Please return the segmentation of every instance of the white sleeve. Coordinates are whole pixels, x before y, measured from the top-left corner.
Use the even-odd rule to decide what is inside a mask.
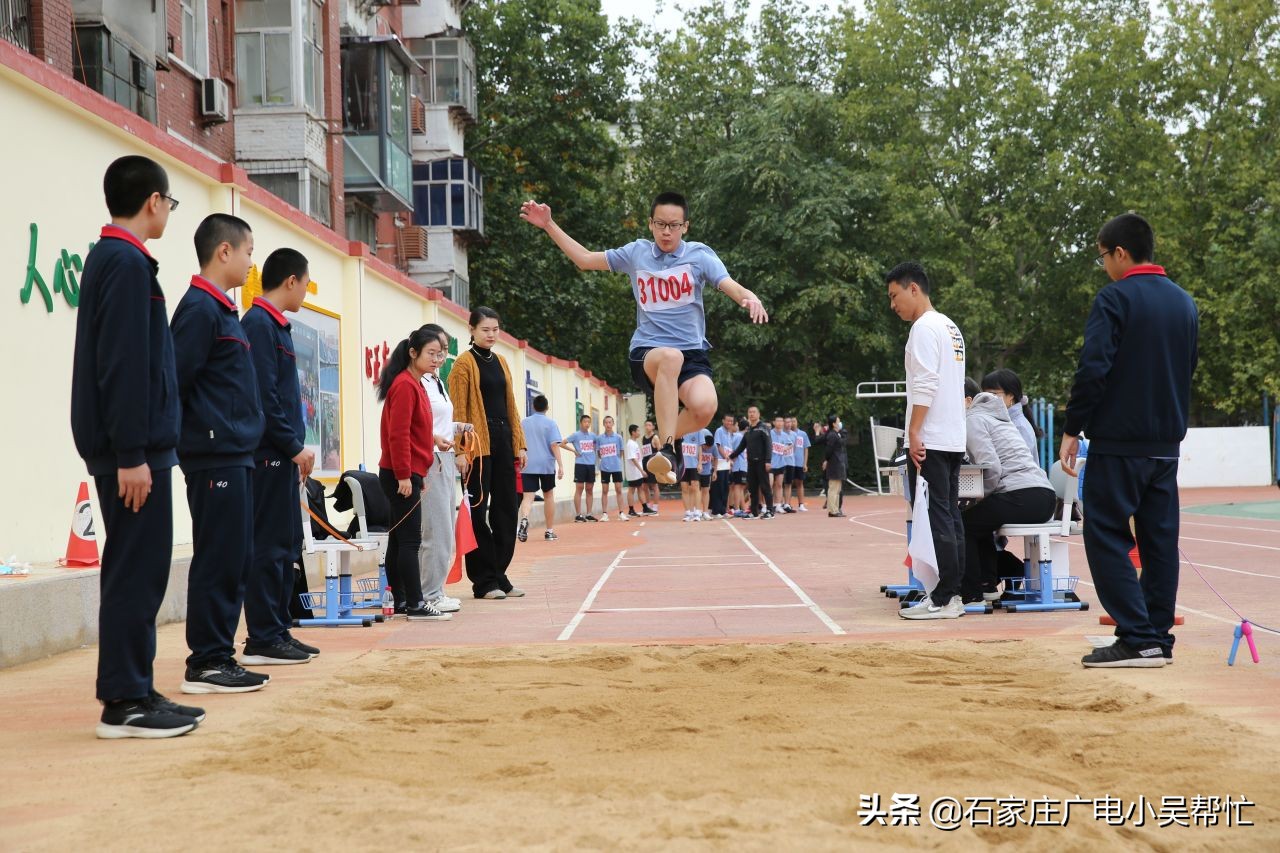
[[[927,407],[931,407],[939,389],[942,350],[937,328],[918,323],[913,328],[907,343],[907,362],[912,391],[913,404]]]

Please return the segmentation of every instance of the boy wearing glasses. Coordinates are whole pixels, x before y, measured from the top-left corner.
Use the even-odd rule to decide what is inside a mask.
[[[634,381],[652,394],[663,451],[650,456],[645,466],[660,482],[675,483],[673,437],[702,430],[712,418],[719,404],[707,352],[711,346],[705,336],[704,290],[708,285],[722,291],[747,311],[753,323],[767,323],[768,315],[757,296],[731,278],[717,254],[703,243],[683,241],[689,225],[687,201],[679,194],[664,191],[652,202],[649,225],[653,240],[642,239],[605,252],[587,250],[567,234],[553,220],[550,206],[530,200],[522,205],[520,218],[544,230],[579,269],[627,273],[637,307],[637,328],[631,340],[629,357]]]
[[[176,201],[170,198],[167,174],[157,162],[141,156],[125,156],[109,164],[102,185],[111,219],[85,260],[76,323],[71,394],[71,427],[76,448],[94,480],[106,532],[100,575],[99,643],[96,696],[105,706],[96,733],[99,738],[168,738],[188,733],[205,717],[202,709],[176,705],[154,689],[155,621],[170,575],[173,528],[172,468],[177,462],[180,415],[173,342],[156,262],[144,244],[163,236]]]

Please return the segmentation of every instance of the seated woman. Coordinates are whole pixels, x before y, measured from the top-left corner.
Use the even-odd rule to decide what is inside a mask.
[[[963,510],[965,533],[965,565],[961,593],[965,603],[999,599],[998,555],[994,534],[1004,524],[1032,524],[1046,521],[1051,517],[1055,504],[1055,495],[1047,476],[1040,468],[1009,416],[1004,400],[994,394],[982,392],[973,397],[967,415],[967,450],[971,461],[983,468],[984,498]]]
[[[1021,380],[1013,370],[1001,368],[987,374],[982,381],[981,390],[992,393],[1001,398],[1006,406],[1011,421],[1017,429],[1033,455],[1037,455],[1037,440],[1043,435],[1043,431],[1034,423],[1028,399],[1024,394]]]

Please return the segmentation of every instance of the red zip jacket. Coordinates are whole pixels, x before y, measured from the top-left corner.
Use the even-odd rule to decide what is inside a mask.
[[[420,381],[415,380],[407,368],[393,380],[386,397],[381,418],[380,434],[382,451],[379,466],[391,470],[397,480],[410,479],[411,473],[425,477],[434,458],[433,423],[430,405]]]

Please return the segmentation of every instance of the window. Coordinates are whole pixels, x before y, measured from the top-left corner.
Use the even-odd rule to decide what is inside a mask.
[[[131,52],[124,42],[117,38],[105,27],[78,25],[74,30],[74,78],[151,122],[156,121],[155,66]]]
[[[236,106],[293,106],[293,69],[291,0],[236,0]]]
[[[342,51],[345,189],[349,193],[372,193],[386,196],[385,200],[407,211],[412,193],[411,161],[409,147],[408,57],[396,39],[389,37],[349,37],[344,40]]]
[[[179,58],[191,69],[204,76],[208,75],[208,27],[207,0],[180,0],[180,17],[181,27],[179,49]]]
[[[349,204],[346,216],[347,239],[354,241],[364,242],[372,249],[376,248],[376,229],[377,221],[376,216],[372,209],[362,204]]]
[[[277,161],[264,167],[259,164],[257,171],[249,172],[249,176],[252,181],[284,201],[305,212],[319,222],[327,226],[331,224],[330,205],[330,180],[328,175],[311,167],[300,161]]]
[[[303,95],[306,106],[315,114],[322,115],[324,111],[324,43],[323,31],[324,11],[322,3],[315,0],[304,0],[303,10],[304,22],[302,30],[303,42]]]
[[[474,164],[464,158],[454,158],[425,164],[414,163],[414,224],[471,231],[480,234],[484,233],[483,179]]]
[[[423,67],[424,73],[419,85],[420,95],[425,101],[433,104],[461,106],[471,116],[476,116],[476,81],[474,52],[468,40],[461,38],[422,38],[409,40],[410,51]]]

